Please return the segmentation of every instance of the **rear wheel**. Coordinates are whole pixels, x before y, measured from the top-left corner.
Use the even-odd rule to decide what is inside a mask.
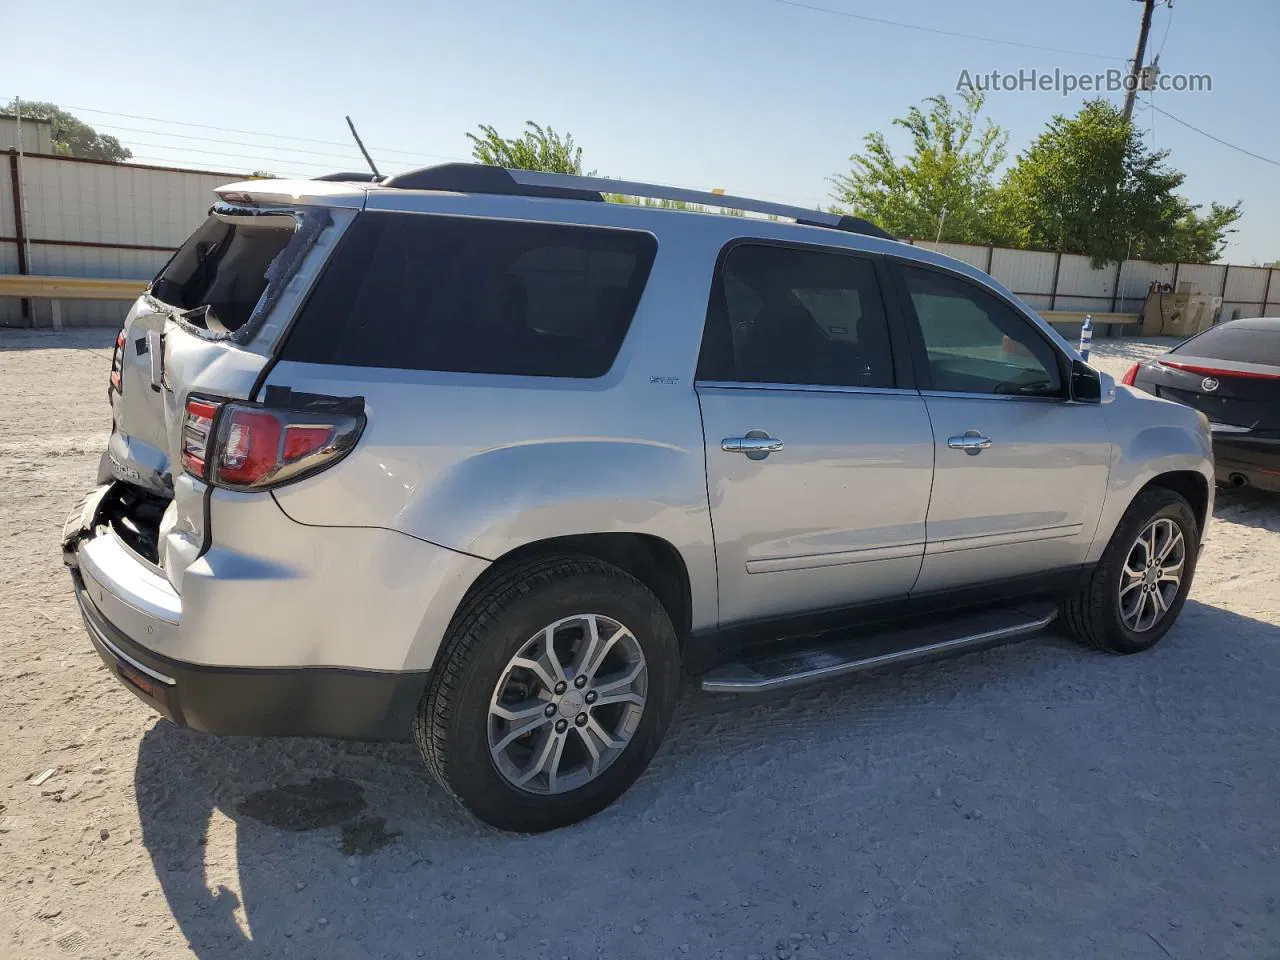
[[[1140,494],[1128,508],[1090,579],[1064,605],[1065,620],[1078,639],[1097,648],[1120,654],[1136,653],[1153,647],[1172,627],[1189,593],[1198,555],[1199,527],[1191,506],[1180,494],[1163,488],[1152,488]]]
[[[594,814],[622,794],[649,764],[673,714],[680,681],[678,642],[665,609],[644,585],[615,566],[587,557],[559,556],[518,563],[499,573],[464,604],[447,634],[415,725],[415,740],[436,779],[479,818],[504,830],[539,831],[569,824]]]

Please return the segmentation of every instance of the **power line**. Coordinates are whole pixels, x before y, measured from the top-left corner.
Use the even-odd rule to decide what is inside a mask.
[[[1156,54],[1155,59],[1157,62],[1162,53],[1167,42],[1173,17],[1173,6],[1170,1],[1167,6],[1168,15],[1166,19],[1166,26],[1159,49]]]
[[[329,146],[350,147],[348,142],[292,136],[205,124],[124,113],[71,105],[62,105],[66,110],[132,119],[164,124],[198,128],[259,137],[271,138],[302,143],[309,143]],[[455,156],[440,155],[385,147],[370,147],[384,153],[394,153],[414,157],[457,161],[463,159]]]
[[[263,144],[242,143],[214,138],[189,137],[179,134],[163,134],[158,131],[138,130],[144,135],[160,137],[160,142],[141,139],[136,136],[127,137],[127,147],[155,148],[189,154],[223,157],[234,159],[258,161],[285,166],[310,166],[332,170],[341,164],[360,165],[360,158],[352,155],[355,151],[345,155]],[[266,156],[235,150],[229,152],[212,149],[208,147],[168,142],[167,137],[183,137],[217,145],[238,146],[260,149],[274,155]],[[306,159],[279,156],[276,152],[282,150],[302,154]],[[101,124],[102,129],[118,130],[125,129],[113,125]]]
[[[131,148],[135,146],[147,149],[158,149],[171,152],[177,152],[244,160],[260,161],[279,164],[292,164],[306,166],[318,166],[332,169],[337,161],[314,157],[310,159],[284,158],[278,155],[269,156],[238,151],[222,151],[201,146],[194,146],[183,144],[175,144],[162,140],[158,142],[131,138],[125,146]]]
[[[155,131],[95,121],[96,126],[109,130],[129,131],[165,138],[179,138],[219,144],[257,148],[267,152],[280,150],[299,153],[313,158],[329,156],[356,163],[355,148],[347,142],[284,135],[185,121],[180,121],[60,103],[63,109],[78,112],[229,133],[345,148],[349,153],[339,154],[268,144],[256,144],[220,138],[177,133],[170,130]],[[138,141],[137,145],[150,150],[168,151],[264,162],[287,170],[291,167],[306,166],[333,170],[338,164],[286,158],[257,156],[208,150],[180,144],[153,143]],[[474,162],[468,158],[381,147],[371,147],[375,152],[400,155],[409,158],[401,163],[424,163],[426,159],[460,162]],[[784,200],[807,208],[813,201],[786,194],[752,191],[758,197]],[[133,156],[136,161],[175,166],[187,165],[189,161],[167,159],[149,156]]]
[[[1224,146],[1269,164],[1280,167],[1280,161],[1258,154],[1224,140],[1197,127],[1171,114],[1157,106],[1149,100],[1147,105],[1153,110],[1181,125]]]
[[[273,151],[281,151],[309,156],[325,156],[350,160],[353,154],[358,155],[354,148],[344,153],[333,152],[300,147],[257,143],[147,129],[114,124],[97,122],[94,128],[112,131],[124,131],[135,134],[142,134],[234,146],[240,146]]]
[[[800,2],[800,0],[769,0],[776,4],[868,22],[914,30],[923,32],[1001,45],[1114,61],[1123,58],[1093,52],[1060,48],[972,34],[935,27],[903,22]]]
[[[113,131],[125,131],[149,134],[158,137],[172,137],[231,146],[244,146],[267,151],[285,150],[314,157],[331,156],[357,164],[356,148],[343,141],[321,140],[310,137],[291,137],[276,133],[267,133],[184,120],[171,120],[139,114],[128,114],[69,104],[59,104],[63,109],[128,119],[229,133],[237,133],[252,137],[272,137],[280,140],[346,148],[346,154],[332,154],[332,152],[224,139],[220,137],[201,137],[191,133],[175,133],[171,131],[153,131],[119,124],[95,122],[96,126]],[[138,146],[159,150],[260,161],[287,169],[291,166],[312,166],[333,170],[337,164],[295,160],[290,157],[266,157],[207,150],[178,143],[150,143],[138,141]],[[399,154],[409,158],[401,163],[425,163],[425,159],[456,161],[460,163],[473,163],[465,157],[430,154],[409,150],[393,150],[389,147],[370,147],[382,154]],[[800,206],[809,206],[813,200],[802,200],[789,193],[772,193],[752,190],[755,196],[776,198]],[[133,156],[134,160],[155,164],[182,165],[188,161],[162,159],[152,156]]]

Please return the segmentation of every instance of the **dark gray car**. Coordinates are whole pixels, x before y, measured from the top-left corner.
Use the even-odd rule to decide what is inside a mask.
[[[1237,487],[1249,486],[1280,493],[1280,317],[1239,319],[1223,323],[1178,345],[1166,355],[1133,366],[1121,381],[1162,398],[1185,404],[1203,412],[1211,422],[1217,482]]]

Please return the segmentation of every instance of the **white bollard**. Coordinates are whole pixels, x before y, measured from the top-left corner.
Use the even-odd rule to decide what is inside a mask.
[[[1083,360],[1088,361],[1091,345],[1093,331],[1091,314],[1086,314],[1080,335],[1079,348],[1079,352]]]

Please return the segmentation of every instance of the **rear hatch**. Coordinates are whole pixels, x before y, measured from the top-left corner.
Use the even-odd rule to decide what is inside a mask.
[[[130,310],[116,342],[108,391],[112,410],[112,432],[99,480],[122,480],[116,510],[103,510],[128,544],[146,560],[162,569],[177,587],[184,568],[201,553],[206,543],[206,485],[182,470],[181,448],[185,406],[191,394],[250,400],[284,330],[336,240],[363,201],[363,194],[346,185],[345,196],[310,198],[287,204],[279,181],[263,181],[271,192],[248,193],[249,183],[224,188],[206,220],[178,250]],[[323,195],[330,184],[316,184]]]

